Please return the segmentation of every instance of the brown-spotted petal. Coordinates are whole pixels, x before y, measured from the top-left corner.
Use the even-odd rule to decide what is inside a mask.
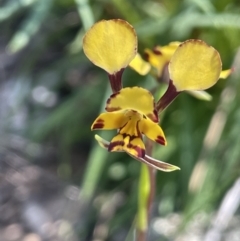
[[[114,129],[118,129],[125,125],[128,120],[124,113],[120,111],[115,111],[117,112],[109,112],[100,114],[93,123],[91,127],[91,130],[100,129],[110,130]]]
[[[155,123],[148,119],[142,119],[139,123],[139,128],[140,132],[147,136],[150,139],[162,145],[167,145],[167,142],[163,130],[162,132],[162,128],[156,123]]]
[[[141,157],[141,158],[145,156],[145,147],[141,137],[126,135],[122,134],[118,134],[112,139],[108,147],[108,151],[112,152],[119,151],[124,151],[132,155],[137,157]]]
[[[120,110],[132,110],[136,111],[149,118],[154,122],[158,122],[158,116],[155,107],[154,99],[151,93],[147,90],[143,88],[134,86],[136,87],[130,87],[124,88],[118,92],[111,95],[107,102],[106,109],[109,112]]]

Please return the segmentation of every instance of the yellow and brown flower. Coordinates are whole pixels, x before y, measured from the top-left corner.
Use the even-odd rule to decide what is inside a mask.
[[[107,101],[106,112],[99,115],[92,125],[91,130],[99,129],[110,130],[114,129],[118,130],[117,134],[111,141],[108,147],[108,151],[125,151],[134,156],[143,158],[145,155],[145,147],[143,141],[143,135],[156,142],[163,145],[166,145],[166,139],[162,130],[158,123],[158,115],[155,109],[154,99],[151,93],[147,90],[140,87],[130,87],[122,89],[118,92],[111,95]]]

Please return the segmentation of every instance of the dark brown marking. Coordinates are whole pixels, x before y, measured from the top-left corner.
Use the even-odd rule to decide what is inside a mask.
[[[109,112],[111,112],[116,111],[122,109],[119,107],[106,107],[105,110]]]
[[[157,139],[155,139],[156,142],[162,145],[165,145],[165,139],[161,136],[157,136]]]
[[[123,146],[124,145],[124,141],[113,141],[115,142],[111,142],[108,147],[108,151],[110,152],[115,148],[113,147],[119,146]]]
[[[102,123],[96,123],[94,124],[92,129],[102,129],[104,126],[104,124]]]
[[[157,55],[162,55],[162,52],[155,47],[154,49],[153,47],[153,53]]]
[[[104,123],[104,120],[100,118],[95,122],[100,123]]]
[[[141,158],[144,158],[145,154],[145,149],[140,148],[139,146],[133,145],[130,143],[126,146],[130,149],[134,149],[137,153],[137,156]]]
[[[149,61],[149,57],[150,57],[148,53],[146,52],[145,51],[143,56],[146,61]]]
[[[108,74],[108,78],[109,76],[110,83],[113,93],[118,93],[122,88],[122,74],[125,68],[122,68],[121,70],[113,74]]]

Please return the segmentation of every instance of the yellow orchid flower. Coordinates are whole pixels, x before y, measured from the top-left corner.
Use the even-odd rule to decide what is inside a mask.
[[[164,171],[173,171],[179,168],[170,164],[159,161],[145,154],[145,146],[143,140],[143,135],[156,142],[163,145],[167,144],[166,139],[162,130],[158,123],[158,114],[155,108],[155,103],[152,94],[147,90],[140,87],[122,88],[121,76],[124,70],[134,58],[137,55],[133,65],[140,66],[139,70],[143,75],[150,71],[150,64],[143,61],[137,53],[137,37],[134,29],[130,24],[123,20],[117,19],[111,20],[103,20],[93,25],[85,35],[83,39],[83,51],[92,63],[105,70],[108,74],[113,93],[107,101],[106,108],[106,112],[99,115],[93,123],[91,127],[92,130],[100,129],[105,130],[118,130],[116,135],[109,143],[97,135],[96,138],[100,146],[111,152],[118,152],[124,151],[137,160],[157,169]]]
[[[158,123],[158,115],[156,111],[153,96],[149,91],[140,87],[130,87],[122,89],[118,92],[111,95],[107,101],[106,110],[107,112],[99,115],[92,125],[91,130],[102,129],[108,130],[117,129],[118,131],[117,135],[113,138],[108,147],[108,151],[124,151],[138,158],[144,158],[145,154],[145,148],[142,136],[143,134],[152,140],[160,144],[165,145],[167,144],[166,139],[162,130]]]
[[[156,108],[159,113],[168,106],[174,99],[177,95],[183,91],[198,91],[202,91],[211,87],[222,77],[227,77],[231,72],[231,70],[222,71],[222,64],[220,56],[217,50],[210,46],[205,43],[204,41],[195,39],[190,39],[180,44],[172,56],[168,66],[169,76],[169,80],[170,78],[168,89],[158,102],[157,101]],[[203,96],[201,92],[200,93],[196,92],[196,94]]]
[[[180,44],[182,44],[182,42],[177,41],[171,42],[167,45],[163,46],[157,46],[152,49],[153,50],[149,49],[148,48],[144,50],[145,58],[148,61],[140,60],[137,65],[137,61],[134,60],[141,57],[137,56],[130,62],[129,66],[134,69],[137,73],[141,72],[141,66],[144,66],[144,70],[145,69],[147,68],[145,67],[147,63],[150,63],[152,67],[154,67],[157,71],[157,75],[158,77],[162,77],[162,76],[164,69],[169,63],[173,55],[177,49]],[[232,73],[232,69],[222,70],[219,78],[221,79],[225,79]],[[150,72],[150,68],[148,72],[145,70],[145,71],[140,74],[145,75]]]
[[[167,68],[170,61],[173,55],[177,49],[180,44],[182,44],[181,42],[175,41],[176,42],[171,42],[167,45],[163,46],[157,46],[152,49],[145,49],[144,54],[145,54],[145,58],[147,61],[143,60],[139,54],[130,62],[129,66],[137,72],[142,75],[145,75],[149,73],[150,69],[148,65],[149,63],[157,72],[157,78],[161,78],[163,75],[165,69]],[[203,90],[192,90],[188,89],[187,92],[188,93],[196,98],[200,99],[201,100],[210,101],[213,97],[205,91]],[[229,70],[225,70],[221,71],[219,78],[221,79],[225,79],[231,74],[233,70],[231,69],[227,69]]]

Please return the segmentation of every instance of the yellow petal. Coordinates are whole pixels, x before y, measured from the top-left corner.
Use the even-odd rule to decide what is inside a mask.
[[[179,46],[172,57],[169,66],[169,70],[170,78],[178,91],[189,90],[203,90],[209,88],[215,84],[218,80],[222,69],[222,65],[221,60],[219,54],[213,47],[209,46],[204,42],[200,40],[189,40],[179,45]]]
[[[164,134],[160,126],[156,123],[155,123],[148,119],[142,119],[139,123],[139,130],[150,139],[158,143],[163,145],[167,145],[167,142]]]
[[[116,152],[123,151],[124,151],[132,155],[137,157],[141,157],[141,158],[145,156],[145,147],[143,142],[141,138],[139,137],[138,137],[127,135],[118,134],[118,135],[113,138],[109,145],[108,150],[112,152],[118,151]]]
[[[150,64],[157,69],[157,74],[160,78],[162,76],[164,67],[168,64],[172,56],[181,42],[179,42],[175,41],[177,42],[172,42],[165,46],[156,46],[153,50],[147,49],[145,51],[146,56]]]
[[[143,118],[142,115],[137,112],[133,111],[129,110],[131,111],[126,111],[125,115],[128,120],[128,122],[123,126],[120,129],[119,133],[124,135],[126,134],[132,136],[141,136],[138,125],[139,121],[139,120]]]
[[[145,75],[150,72],[151,66],[148,62],[144,61],[139,53],[138,52],[134,59],[130,62],[129,66],[133,69],[138,73],[141,75]]]
[[[122,89],[118,92],[111,95],[107,102],[106,110],[110,112],[120,110],[133,110],[138,112],[148,117],[155,122],[158,122],[158,117],[157,113],[155,109],[154,99],[151,93],[147,90],[140,87],[128,87]]]
[[[117,111],[119,112],[104,113],[100,114],[97,118],[93,123],[91,127],[91,130],[100,129],[110,130],[113,129],[118,129],[125,125],[128,120],[128,118],[123,114],[125,113],[121,112]]]
[[[157,71],[157,75],[160,77],[162,76],[163,70],[166,65],[169,61],[169,60],[164,57],[160,52],[149,50],[151,49],[145,49],[145,54],[148,61]]]
[[[123,20],[119,19],[115,19],[111,20],[103,20],[98,22],[92,26],[90,30],[86,33],[83,39],[83,48],[84,52],[91,62],[107,71],[109,74],[113,74],[119,71],[127,66],[135,56],[137,52],[137,37],[134,28],[127,22]]]
[[[226,79],[233,71],[233,69],[227,69],[229,70],[225,70],[221,71],[220,76],[221,79]]]
[[[165,57],[166,55],[166,58],[170,60],[170,59],[176,50],[177,48],[181,43],[182,42],[174,41],[175,42],[170,42],[168,45],[160,47],[158,45],[156,49],[160,51]]]

